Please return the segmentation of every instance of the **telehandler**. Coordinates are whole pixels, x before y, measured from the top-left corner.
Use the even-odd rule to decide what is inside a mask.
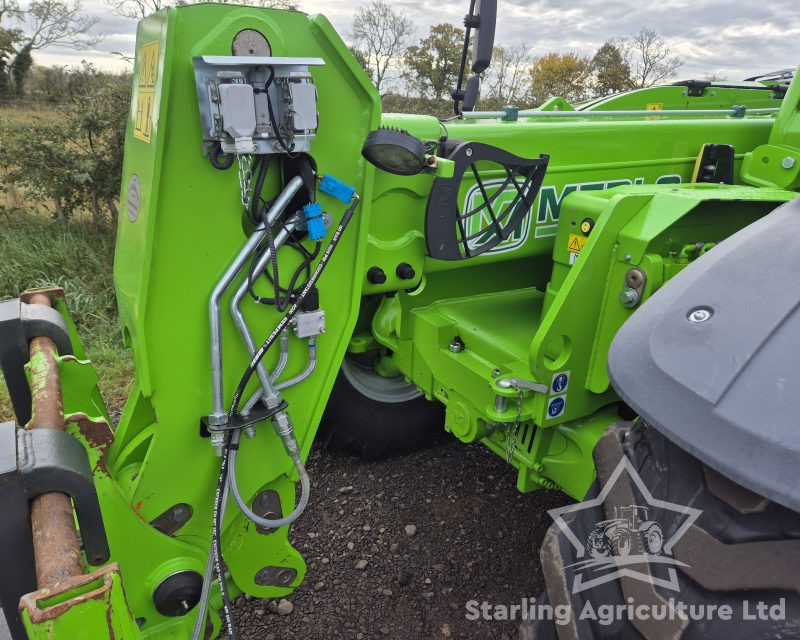
[[[309,501],[310,480],[303,464],[322,421],[326,440],[370,456],[406,449],[442,428],[464,442],[481,442],[516,469],[518,490],[558,489],[581,501],[595,482],[594,445],[646,411],[648,395],[625,390],[638,380],[608,374],[611,341],[661,288],[720,252],[727,238],[769,220],[800,186],[800,84],[685,82],[635,91],[577,106],[557,97],[536,109],[476,110],[481,75],[490,64],[497,7],[493,0],[471,1],[453,118],[381,113],[380,95],[329,22],[321,15],[213,3],[177,6],[156,12],[138,23],[132,100],[126,139],[114,273],[124,343],[132,350],[137,378],[116,428],[111,421],[60,289],[33,290],[0,305],[0,357],[17,420],[0,425],[1,600],[12,638],[64,638],[237,638],[231,601],[242,592],[257,597],[282,597],[302,585],[306,566],[286,535]],[[678,368],[711,385],[717,374],[700,366],[708,354],[700,333],[673,345]],[[793,510],[797,481],[782,470],[783,493],[752,484],[753,473],[734,474],[733,479]],[[763,261],[738,297],[774,278],[794,294],[797,279]],[[786,246],[771,258],[794,259],[792,223],[773,232]],[[716,458],[707,463],[724,475],[732,467]],[[670,380],[660,380],[646,392],[658,396]]]

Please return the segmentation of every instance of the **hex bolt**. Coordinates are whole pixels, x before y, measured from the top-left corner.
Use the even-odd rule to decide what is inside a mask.
[[[696,309],[690,312],[687,317],[688,320],[693,323],[700,323],[704,322],[708,320],[712,317],[713,313],[710,309],[701,308],[700,309]]]
[[[796,162],[794,158],[790,156],[782,158],[781,165],[783,169],[790,170],[795,166]]]
[[[459,336],[455,336],[451,342],[449,346],[450,352],[455,353],[459,353],[465,350],[465,345],[463,341]]]
[[[619,298],[620,302],[624,308],[633,308],[637,306],[639,302],[639,296],[638,292],[634,289],[630,287],[624,287],[621,292]]]

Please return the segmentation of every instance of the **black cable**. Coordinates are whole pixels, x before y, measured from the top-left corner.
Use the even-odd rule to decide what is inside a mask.
[[[258,303],[268,305],[276,305],[277,310],[283,312],[296,298],[297,281],[305,270],[306,274],[306,282],[311,275],[311,265],[319,254],[321,247],[321,242],[317,241],[313,251],[309,252],[302,244],[289,238],[287,245],[298,251],[302,257],[302,262],[295,270],[290,281],[288,288],[280,287],[280,281],[271,276],[269,270],[265,270],[264,274],[275,290],[275,297],[271,298],[259,296],[254,290],[255,267],[263,256],[263,251],[267,250],[268,246],[262,246],[252,258],[247,280],[249,296]]]
[[[261,196],[268,169],[271,161],[272,155],[267,156],[259,155],[256,160],[258,164],[256,177],[250,202],[250,206],[248,212],[248,216],[254,225],[258,225],[261,221],[259,214],[259,210],[261,202]]]
[[[222,152],[221,143],[216,141],[209,151],[209,161],[214,168],[218,170],[225,170],[230,169],[233,165],[235,157],[233,153],[227,153],[224,160],[220,162],[219,157]]]
[[[224,491],[224,486],[227,481],[228,461],[230,446],[226,446],[223,453],[216,490],[213,511],[212,544],[215,568],[218,576],[220,592],[223,600],[223,615],[228,632],[229,640],[238,640],[238,635],[236,629],[225,573],[221,549],[221,525],[222,498]]]
[[[305,297],[314,286],[321,275],[347,226],[352,218],[359,201],[358,195],[354,195],[351,201],[321,258],[316,268],[295,301],[281,320],[254,355],[251,361],[243,375],[235,392],[229,414],[229,420],[233,420],[238,412],[238,407],[246,387],[256,368],[277,338],[297,313]]]
[[[269,66],[270,75],[265,84],[265,89],[267,102],[267,106],[270,123],[277,138],[279,143],[287,154],[291,157],[295,147],[294,142],[292,143],[291,147],[286,144],[282,136],[275,117],[271,99],[267,90],[274,80],[275,75],[275,71],[273,67]]]

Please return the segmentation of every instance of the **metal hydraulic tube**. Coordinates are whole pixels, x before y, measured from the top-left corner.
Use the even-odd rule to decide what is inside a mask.
[[[222,346],[220,308],[220,299],[245,264],[252,253],[265,236],[270,223],[268,221],[259,225],[218,282],[211,294],[208,306],[210,330],[210,346],[212,381],[212,412],[209,416],[209,426],[224,424],[228,421],[225,407],[222,361]],[[270,210],[270,216],[274,215],[273,222],[277,216],[285,208],[302,185],[302,178],[296,177],[289,182],[273,204]],[[212,431],[212,442],[217,449],[224,443],[226,434]]]
[[[256,345],[242,312],[240,308],[241,303],[247,293],[249,284],[247,278],[240,286],[232,298],[230,304],[230,311],[239,332],[251,357],[256,353]],[[262,361],[258,363],[256,372],[261,384],[261,396],[266,406],[271,408],[277,405],[280,401],[273,388],[271,379]],[[275,237],[274,244],[276,252],[285,242],[301,221],[299,217],[293,215]],[[272,251],[268,247],[254,267],[253,272],[259,274],[264,270],[271,259]],[[273,217],[274,204],[268,214],[267,224],[273,224],[276,218]],[[282,334],[281,339],[283,345],[284,336]]]
[[[288,359],[288,336],[285,332],[281,334],[281,356],[275,371],[275,377],[271,377],[267,372],[263,362],[259,363],[256,371],[262,386],[245,404],[242,413],[247,414],[259,399],[263,399],[269,408],[278,403],[270,401],[270,395],[275,395],[272,383],[284,368]],[[256,353],[256,345],[242,312],[240,306],[248,290],[248,283],[245,279],[231,299],[230,311],[239,332],[251,357]],[[276,236],[274,241],[275,251],[282,246],[301,221],[296,216],[289,219]],[[255,266],[254,273],[259,274],[266,268],[271,258],[271,251],[268,247]],[[283,350],[285,344],[287,351]]]

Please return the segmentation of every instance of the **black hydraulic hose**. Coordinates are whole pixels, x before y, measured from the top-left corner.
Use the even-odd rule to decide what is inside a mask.
[[[235,392],[228,416],[231,422],[238,413],[238,407],[245,389],[256,368],[268,350],[300,309],[302,303],[308,293],[315,285],[322,273],[348,224],[352,218],[359,201],[358,195],[354,195],[351,201],[321,258],[316,268],[295,301],[279,323],[254,355],[251,361],[243,375]]]
[[[227,584],[221,549],[221,518],[224,489],[227,482],[229,451],[229,447],[226,447],[223,453],[216,489],[213,512],[212,545],[214,563],[219,582],[219,587],[223,602],[223,616],[228,632],[229,640],[238,640],[230,597]]]

